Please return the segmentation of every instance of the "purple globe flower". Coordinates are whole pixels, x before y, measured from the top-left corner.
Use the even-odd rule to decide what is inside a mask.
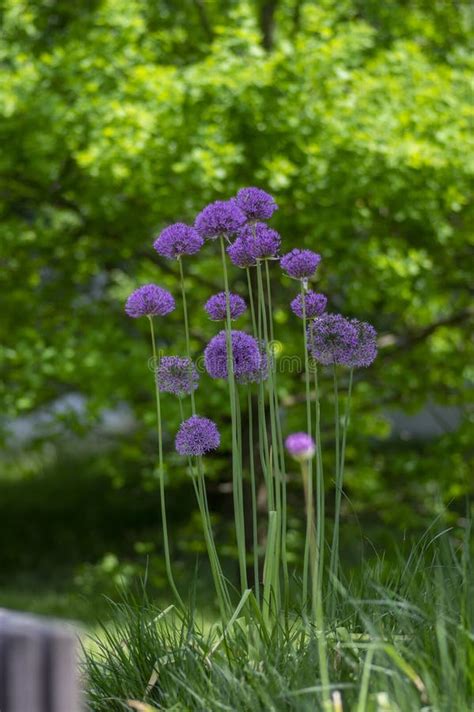
[[[196,415],[194,415],[181,423],[180,427],[175,440],[175,446],[176,450],[180,455],[189,456],[200,456],[218,448],[220,444],[220,435],[216,425],[212,420]]]
[[[185,254],[191,255],[197,253],[203,245],[204,241],[195,228],[189,226],[183,223],[175,223],[165,228],[154,242],[154,249],[162,256],[171,259],[177,259]]]
[[[307,279],[313,276],[321,260],[321,256],[313,251],[305,249],[294,249],[282,257],[280,263],[283,270],[291,277],[298,279]]]
[[[215,239],[223,235],[228,237],[236,233],[246,220],[245,213],[239,208],[234,200],[226,201],[215,201],[204,208],[197,216],[195,222],[195,227],[199,234],[204,239]]]
[[[262,357],[257,340],[249,334],[241,331],[233,330],[231,333],[231,339],[234,377],[238,380],[243,379],[259,370],[262,364]],[[205,366],[206,370],[211,377],[217,379],[227,379],[228,375],[227,360],[227,350],[226,331],[224,330],[211,339],[204,352]]]
[[[312,290],[307,290],[304,294],[305,315],[307,319],[312,319],[318,317],[325,311],[327,304],[327,297],[323,294],[317,293]],[[293,313],[300,318],[303,319],[303,298],[300,293],[290,304]]]
[[[377,334],[375,328],[367,322],[362,322],[356,319],[352,319],[351,324],[355,327],[357,334],[357,344],[348,359],[346,365],[350,367],[366,367],[370,366],[377,356],[377,341],[376,343]]]
[[[237,205],[246,215],[249,220],[265,220],[270,218],[278,207],[273,197],[261,189],[254,187],[249,187],[239,190],[235,199]]]
[[[236,380],[239,384],[246,385],[253,383],[260,383],[268,379],[269,369],[269,359],[267,355],[267,350],[264,341],[261,341],[259,345],[261,361],[258,367],[253,370],[248,371],[244,374],[236,377]],[[273,358],[270,354],[270,360]]]
[[[250,248],[246,241],[239,237],[226,249],[232,262],[235,266],[242,268],[248,268],[256,265],[256,258],[250,253]]]
[[[301,462],[309,460],[314,456],[316,449],[315,443],[312,437],[308,434],[304,432],[297,432],[288,436],[285,441],[286,449],[293,458]]]
[[[162,358],[156,373],[157,381],[160,391],[173,394],[181,398],[197,389],[199,380],[199,375],[191,359],[182,357],[172,356]]]
[[[258,222],[254,224],[244,226],[239,232],[239,239],[243,240],[250,255],[256,259],[261,259],[270,258],[276,256],[280,248],[281,238],[278,232],[268,227],[265,223]]]
[[[148,284],[139,288],[130,294],[126,302],[125,309],[126,314],[133,318],[138,318],[144,316],[165,316],[175,309],[175,301],[172,295],[165,289],[153,284]]]
[[[357,330],[352,323],[341,315],[325,313],[310,323],[308,330],[308,350],[314,359],[325,365],[335,364],[344,365],[348,364],[358,344]]]
[[[211,296],[204,306],[205,311],[206,311],[211,319],[217,321],[226,320],[227,313],[226,308],[226,292],[221,292],[212,296]],[[229,298],[230,318],[234,321],[246,311],[247,307],[245,300],[239,295],[230,293]]]

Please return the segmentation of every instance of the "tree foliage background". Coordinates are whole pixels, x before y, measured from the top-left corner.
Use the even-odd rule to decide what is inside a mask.
[[[353,524],[360,515],[385,532],[419,526],[450,504],[455,521],[473,487],[469,430],[470,320],[472,205],[472,10],[468,3],[443,0],[220,1],[186,0],[1,0],[0,177],[2,310],[1,391],[3,423],[38,411],[65,394],[78,393],[86,398],[87,412],[76,418],[62,414],[63,425],[80,439],[97,424],[103,409],[129,403],[140,425],[110,449],[89,453],[86,465],[78,467],[73,445],[61,450],[58,437],[38,438],[26,453],[6,447],[2,462],[3,511],[4,571],[27,550],[38,551],[42,534],[50,544],[44,556],[65,563],[59,540],[68,540],[71,559],[92,563],[114,546],[129,551],[145,525],[158,532],[152,396],[146,327],[123,317],[123,303],[129,291],[145,281],[158,281],[177,295],[176,268],[158,258],[151,247],[153,236],[169,222],[188,221],[210,200],[229,197],[241,186],[258,185],[274,193],[280,208],[271,224],[281,232],[285,249],[305,245],[323,254],[318,287],[328,295],[331,309],[372,321],[380,333],[380,358],[357,385],[348,461],[346,519]],[[194,350],[197,355],[215,330],[202,311],[203,300],[223,287],[212,247],[186,264]],[[391,430],[388,414],[395,408],[413,414],[432,404],[455,407],[459,422],[434,439],[406,438]],[[280,278],[275,265],[276,323],[284,354],[301,353],[300,325],[288,312],[295,285]],[[289,372],[280,378],[285,430],[303,426],[301,374]],[[197,546],[192,507],[175,496],[176,548]],[[169,486],[187,487],[182,465],[171,453],[178,417],[175,403],[166,403]],[[205,378],[197,402],[210,413],[225,412],[226,388]],[[160,345],[173,354],[183,349],[179,310],[160,325]],[[217,509],[225,516],[225,499],[217,493],[228,477],[225,446],[212,463]],[[120,489],[128,492],[117,509],[107,507]],[[245,289],[240,272],[233,271],[234,289]],[[294,489],[295,525],[298,529],[298,491]]]

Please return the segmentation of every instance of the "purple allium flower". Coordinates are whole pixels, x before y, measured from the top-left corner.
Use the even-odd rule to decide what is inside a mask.
[[[195,222],[195,227],[199,234],[204,239],[215,239],[223,235],[227,237],[236,233],[246,220],[245,213],[239,208],[234,200],[226,201],[215,201],[204,208],[197,216]]]
[[[175,309],[175,301],[172,295],[165,289],[153,284],[148,284],[139,288],[130,294],[125,305],[125,311],[127,315],[133,318],[138,318],[142,316],[165,316]]]
[[[377,356],[377,344],[376,340],[377,334],[375,328],[367,322],[362,322],[356,319],[352,319],[351,324],[355,327],[357,334],[357,343],[346,364],[348,367],[366,367],[370,366]]]
[[[258,222],[254,224],[244,226],[239,232],[238,238],[243,240],[248,251],[251,256],[256,259],[263,259],[273,257],[277,254],[280,248],[281,238],[278,232],[272,229],[262,222]]]
[[[308,328],[308,350],[315,359],[324,365],[336,364],[347,365],[358,343],[357,331],[354,325],[346,318],[339,314],[333,314],[325,313],[312,321]]]
[[[191,456],[200,456],[219,447],[220,441],[220,435],[216,425],[212,420],[196,415],[194,415],[181,423],[180,427],[175,440],[175,446],[176,450],[180,455]]]
[[[294,249],[282,257],[280,263],[283,270],[291,277],[299,279],[306,279],[312,277],[316,270],[321,260],[321,256],[313,251],[305,249]]]
[[[221,292],[212,296],[211,296],[204,306],[205,311],[206,311],[211,319],[217,321],[226,320],[226,292]],[[235,320],[246,311],[247,307],[245,300],[239,295],[230,293],[229,296],[230,319]]]
[[[307,290],[304,294],[305,315],[307,319],[312,319],[318,317],[325,311],[327,303],[327,297],[323,294],[317,293],[312,290]],[[293,313],[300,318],[303,319],[303,298],[300,293],[290,304]]]
[[[239,190],[235,199],[237,205],[246,215],[249,220],[265,220],[270,218],[278,207],[273,197],[261,189],[254,187],[249,187]]]
[[[312,459],[316,450],[315,442],[311,436],[304,432],[297,432],[288,436],[285,441],[286,448],[291,456],[300,462]]]
[[[243,379],[247,376],[254,373],[259,370],[262,364],[262,358],[258,343],[254,337],[242,331],[233,330],[231,333],[231,339],[234,375],[237,380]],[[217,378],[227,379],[228,375],[227,362],[227,352],[226,331],[224,330],[211,339],[204,352],[205,364],[206,371],[213,378]]]
[[[261,341],[259,346],[261,359],[258,368],[251,370],[240,376],[236,377],[236,380],[239,384],[246,385],[253,383],[260,383],[268,379],[269,369],[269,359],[267,355],[267,349],[264,341]],[[270,361],[273,359],[272,354],[270,354]]]
[[[176,259],[185,254],[191,255],[196,253],[200,250],[204,243],[203,239],[199,234],[196,229],[183,223],[175,223],[165,228],[154,242],[154,249],[161,255],[170,259]]]
[[[256,260],[250,251],[250,246],[242,238],[238,238],[226,249],[233,264],[241,268],[246,268],[256,266]]]
[[[163,392],[171,393],[181,398],[186,395],[197,389],[199,380],[199,375],[191,359],[183,357],[171,356],[167,356],[162,358],[158,367],[156,375],[159,388]]]

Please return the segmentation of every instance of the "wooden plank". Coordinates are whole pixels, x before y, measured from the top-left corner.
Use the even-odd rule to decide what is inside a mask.
[[[77,668],[77,636],[74,630],[66,624],[25,614],[0,609],[0,712],[80,712],[81,704]]]

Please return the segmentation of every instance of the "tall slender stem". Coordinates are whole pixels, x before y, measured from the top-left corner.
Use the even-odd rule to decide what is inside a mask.
[[[199,509],[203,528],[205,542],[219,605],[221,615],[224,621],[230,614],[231,604],[224,577],[216,548],[213,534],[210,513],[207,499],[202,458],[196,458],[196,469],[193,465],[192,458],[188,457],[188,464]],[[179,397],[179,404],[181,420],[184,420],[183,402]]]
[[[184,321],[185,337],[186,353],[189,360],[191,360],[190,338],[189,329],[189,325],[187,305],[186,294],[184,280],[184,274],[181,256],[178,260],[180,275],[180,282],[181,288],[183,309]],[[193,416],[196,412],[194,391],[192,389],[190,394],[191,400],[191,407]]]
[[[257,499],[254,454],[253,431],[253,412],[251,386],[248,386],[248,408],[249,430],[249,451],[251,490],[252,506],[252,524],[253,546],[254,583],[257,602],[260,606],[259,560],[258,543],[258,522]]]
[[[246,563],[245,520],[243,506],[243,481],[239,440],[238,436],[237,407],[236,400],[238,396],[236,389],[233,363],[229,290],[224,237],[221,236],[220,240],[225,292],[226,296],[226,335],[227,369],[231,414],[232,438],[232,465],[234,512],[238,553],[241,588],[242,595],[248,587]]]
[[[334,579],[337,575],[339,550],[338,552],[340,510],[342,487],[340,461],[340,428],[339,399],[337,373],[335,363],[333,365],[334,412],[335,424],[335,460],[336,464],[335,477],[335,509],[334,520],[333,537],[331,549],[329,576],[329,584],[333,589]],[[334,595],[332,598],[332,612],[334,612]]]
[[[316,573],[316,577],[313,583],[313,602],[316,595],[322,595],[322,586],[324,566],[325,542],[325,504],[324,481],[320,419],[320,392],[318,378],[317,364],[313,362],[314,374],[315,406],[316,419],[315,430],[316,452],[316,501],[317,505],[316,524],[317,530],[316,534],[318,557],[318,564]]]
[[[277,441],[275,445],[277,448],[279,458],[280,478],[282,504],[281,523],[281,537],[282,541],[281,548],[283,572],[285,613],[287,619],[289,608],[289,579],[288,566],[287,543],[287,496],[286,473],[285,451],[283,441],[283,436],[280,418],[280,407],[278,393],[277,372],[275,359],[272,357],[273,379],[273,391],[276,425]],[[265,264],[270,330],[270,336],[272,344],[274,344],[273,313],[271,283],[269,267],[269,261],[266,259]]]
[[[312,460],[309,460],[307,468],[306,517],[306,528],[303,567],[302,608],[304,609],[307,603],[309,568],[309,559],[311,551],[311,541],[313,537],[313,518],[312,514],[313,490]],[[312,430],[311,407],[310,378],[308,346],[305,289],[302,280],[301,285],[301,290],[303,318],[304,355],[305,373],[306,414],[307,426],[307,433],[311,436]]]
[[[268,382],[271,440],[271,458],[274,462],[269,464],[273,477],[269,478],[273,491],[273,499],[276,514],[272,521],[274,526],[278,525],[273,537],[271,550],[267,546],[267,555],[276,557],[268,568],[273,576],[273,583],[272,598],[275,602],[276,609],[280,610],[280,593],[279,586],[280,582],[279,569],[279,564],[282,547],[281,516],[282,509],[281,476],[278,454],[278,443],[276,423],[276,414],[274,394],[274,365],[272,355],[269,350],[269,332],[261,265],[260,261],[257,261],[257,283],[258,289],[259,311],[262,317],[263,332],[268,362]]]
[[[331,572],[333,576],[337,576],[338,572],[339,558],[339,543],[340,521],[340,514],[343,484],[347,429],[348,429],[352,391],[353,379],[353,370],[351,367],[349,377],[348,390],[345,407],[342,434],[342,440],[339,457],[339,465],[337,473],[335,500],[335,516],[333,536],[331,551]],[[337,383],[335,380],[335,394],[337,394]]]
[[[314,375],[315,401],[315,411],[316,417],[315,430],[316,452],[316,475],[317,532],[316,536],[318,556],[317,563],[313,570],[312,593],[312,614],[316,629],[319,664],[322,687],[323,708],[326,712],[330,712],[333,708],[330,696],[330,685],[323,603],[323,577],[324,569],[325,521],[324,481],[321,437],[320,414],[320,394],[317,364],[313,361]]]
[[[185,607],[182,599],[177,589],[172,572],[167,522],[165,492],[164,474],[163,453],[162,430],[161,405],[160,392],[156,376],[156,370],[158,366],[158,360],[154,330],[153,317],[148,317],[150,326],[150,332],[152,344],[155,392],[156,398],[157,431],[158,439],[159,468],[160,498],[163,539],[165,559],[165,564],[168,580],[171,588],[180,606],[184,609]]]

